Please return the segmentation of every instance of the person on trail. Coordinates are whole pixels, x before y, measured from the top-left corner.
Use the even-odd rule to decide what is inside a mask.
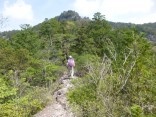
[[[67,64],[70,74],[71,78],[73,78],[74,74],[75,61],[74,60],[72,56],[69,56],[68,59]]]

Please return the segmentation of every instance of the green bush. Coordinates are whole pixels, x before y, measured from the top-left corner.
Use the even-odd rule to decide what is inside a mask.
[[[138,105],[134,105],[131,107],[131,111],[132,117],[142,117],[142,110],[140,106]]]
[[[0,107],[0,116],[3,117],[29,117],[37,112],[43,108],[49,101],[52,97],[51,96],[48,92],[48,90],[41,88],[37,87],[30,90],[29,88],[26,92],[25,96],[19,97],[14,98],[16,99],[10,100],[6,103],[1,104]]]
[[[87,65],[90,63],[97,61],[99,61],[100,58],[94,55],[89,54],[86,54],[82,55],[75,55],[75,60],[76,64],[75,68],[77,69],[75,70],[79,72],[77,73],[81,76],[83,76],[87,74],[88,70]]]

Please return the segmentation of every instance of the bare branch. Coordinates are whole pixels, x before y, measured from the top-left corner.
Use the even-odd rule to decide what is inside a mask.
[[[0,16],[0,28],[4,27],[4,23],[6,22],[8,18],[6,18],[1,15]]]
[[[126,52],[124,53],[125,57],[125,59],[123,63],[123,67],[124,66],[131,53],[134,51],[128,48],[130,50],[128,54],[126,56]]]
[[[117,59],[117,52],[116,52],[114,44],[112,43],[110,39],[108,39],[106,40],[108,45],[107,48],[111,55],[116,62]]]
[[[124,89],[125,85],[126,87],[127,82],[130,77],[130,74],[136,63],[136,61],[134,61],[131,66],[130,69],[127,74],[126,79],[123,85],[122,86],[120,91],[119,92]]]

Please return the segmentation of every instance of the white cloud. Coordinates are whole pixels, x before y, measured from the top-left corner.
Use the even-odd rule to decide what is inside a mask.
[[[110,21],[120,21],[125,22],[140,23],[149,21],[151,17],[152,18],[155,17],[155,14],[150,14],[151,11],[154,5],[154,1],[152,0],[75,0],[75,2],[73,5],[75,9],[80,15],[84,16],[88,16],[91,18],[92,18],[94,13],[97,12],[99,12],[106,16],[106,19]],[[143,20],[138,20],[137,17],[141,17],[145,19]],[[150,16],[150,18],[144,18],[145,15]],[[128,20],[131,19],[132,19],[132,21]],[[156,18],[155,19],[156,21]]]
[[[150,23],[156,22],[156,13],[151,13],[153,14],[148,14],[145,16],[139,17],[141,18],[136,17],[129,19],[129,22],[135,22],[137,24]]]
[[[102,3],[103,7],[101,10],[110,10],[111,13],[116,14],[114,13],[122,14],[136,12],[141,12],[145,13],[149,11],[150,11],[151,8],[153,4],[152,1],[148,0],[104,0],[103,5]]]
[[[81,14],[79,15],[85,16],[89,16],[93,14],[93,12],[95,12],[99,5],[98,2],[100,1],[98,0],[99,1],[95,0],[76,0],[74,4],[73,3],[75,10],[79,13]]]
[[[4,2],[4,7],[3,12],[2,12],[5,17],[14,18],[12,19],[27,20],[33,20],[33,13],[31,5],[25,3],[24,0],[16,0],[16,2],[12,4],[9,4],[9,1]]]

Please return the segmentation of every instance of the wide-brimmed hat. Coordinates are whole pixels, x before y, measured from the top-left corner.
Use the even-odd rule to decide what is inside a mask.
[[[70,58],[72,58],[71,54],[69,57]]]

